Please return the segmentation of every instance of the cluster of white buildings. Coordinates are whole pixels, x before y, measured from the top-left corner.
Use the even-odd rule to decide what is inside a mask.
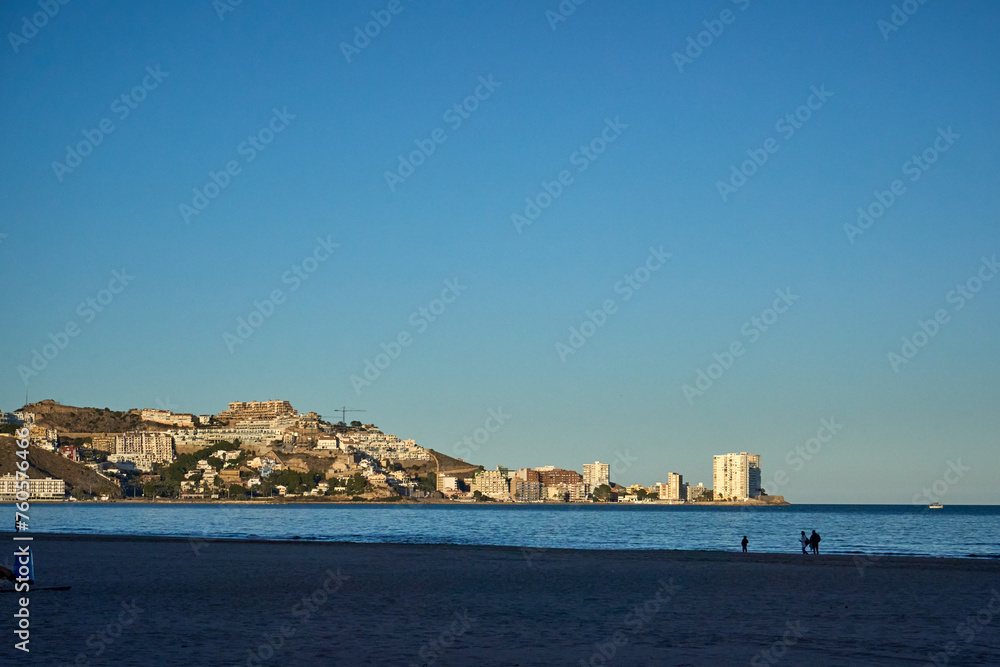
[[[358,452],[376,459],[409,460],[430,460],[430,454],[427,450],[416,445],[415,440],[411,439],[401,439],[392,434],[385,434],[374,428],[373,430],[352,432],[348,435],[332,435],[318,440],[316,448],[320,450],[351,451]]]
[[[242,423],[232,426],[221,428],[180,429],[167,431],[177,446],[185,445],[200,448],[208,447],[223,441],[231,442],[237,439],[243,444],[254,446],[259,448],[270,446],[276,442],[281,443],[285,441],[286,432],[284,427],[270,422],[263,423]]]
[[[512,470],[499,466],[494,470],[477,471],[465,494],[462,483],[456,476],[438,475],[437,490],[450,497],[460,499],[479,493],[498,501],[529,502],[555,501],[560,502],[586,502],[598,488],[605,485],[610,486],[610,464],[595,462],[583,465],[583,474],[550,466]]]
[[[37,426],[32,425],[30,428],[29,440],[31,447],[36,447],[50,451],[56,451],[58,448],[58,433],[56,428]]]
[[[760,455],[741,452],[713,456],[713,488],[706,487],[700,482],[696,487],[685,483],[681,474],[672,472],[667,472],[667,481],[648,488],[636,484],[627,488],[628,494],[618,500],[628,502],[639,502],[638,488],[647,492],[645,498],[647,502],[652,499],[674,503],[695,502],[710,497],[714,500],[744,501],[761,496],[761,480]]]

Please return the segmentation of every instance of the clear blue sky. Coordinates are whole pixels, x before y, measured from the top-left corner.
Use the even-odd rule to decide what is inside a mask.
[[[297,409],[328,414],[343,404],[368,411],[351,415],[449,454],[500,408],[509,417],[466,459],[492,465],[581,467],[585,462],[630,460],[613,479],[650,484],[675,471],[711,486],[711,455],[735,450],[762,454],[766,489],[797,502],[908,502],[936,482],[944,504],[999,502],[1000,280],[987,281],[970,301],[949,292],[996,270],[981,262],[999,252],[999,7],[989,2],[928,2],[891,31],[892,2],[585,3],[563,21],[551,20],[552,2],[412,2],[331,3],[245,1],[221,17],[212,2],[68,4],[33,31],[37,3],[19,0],[2,5],[0,124],[0,273],[5,294],[1,407],[13,410],[29,397],[113,409],[167,405],[179,411],[218,412],[231,400],[288,399]],[[404,332],[410,341],[369,386],[353,381],[388,343]],[[276,289],[284,299],[247,339],[225,339]],[[905,364],[889,359],[939,309],[946,319]],[[866,229],[844,230],[898,179],[896,200]],[[571,331],[610,299],[613,311],[579,349],[571,347]],[[401,183],[386,180],[418,143],[436,147]],[[529,226],[512,221],[544,187],[559,193]],[[830,417],[843,426],[808,459],[796,454]],[[196,216],[182,211],[211,178],[228,183]],[[390,22],[355,52],[343,53],[374,13]],[[36,375],[23,372],[52,337],[65,343]],[[724,372],[709,365],[738,341],[743,352]],[[292,271],[315,252],[324,260],[303,280]],[[798,297],[773,320],[776,289]],[[693,394],[699,370],[718,376],[701,395]],[[745,184],[730,172],[755,155]],[[924,170],[906,162],[926,151],[935,161]],[[649,280],[633,292],[624,276]],[[80,161],[66,153],[84,141]],[[440,313],[424,323],[420,307]]]

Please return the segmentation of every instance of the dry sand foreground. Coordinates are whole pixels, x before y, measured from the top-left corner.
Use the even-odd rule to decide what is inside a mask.
[[[518,548],[323,543],[197,542],[149,538],[35,536],[37,585],[72,585],[72,591],[31,592],[31,656],[13,650],[14,593],[0,595],[5,637],[0,664],[79,665],[631,665],[915,665],[936,664],[1000,665],[1000,562],[890,557],[858,566],[851,557],[691,552],[525,551]]]

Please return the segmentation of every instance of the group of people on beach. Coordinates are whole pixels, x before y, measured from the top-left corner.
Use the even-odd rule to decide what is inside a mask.
[[[820,535],[813,529],[810,536],[806,536],[805,531],[802,531],[799,539],[803,555],[807,554],[807,546],[811,550],[812,554],[817,555],[819,554],[819,543],[821,539]]]
[[[813,555],[819,555],[819,543],[821,539],[820,535],[813,529],[811,535],[807,536],[804,530],[802,531],[799,539],[803,554],[807,554],[807,546]],[[741,544],[743,553],[747,552],[749,541],[747,536],[743,536]]]

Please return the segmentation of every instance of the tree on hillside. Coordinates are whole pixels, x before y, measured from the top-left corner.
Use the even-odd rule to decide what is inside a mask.
[[[345,485],[347,494],[356,495],[363,493],[369,489],[369,482],[359,473],[355,473],[352,477],[348,478]]]
[[[612,490],[610,486],[606,484],[602,484],[595,489],[592,494],[596,500],[605,501],[609,500],[612,492]]]
[[[417,488],[418,488],[429,493],[437,490],[437,482],[435,474],[429,474],[418,479]]]
[[[139,474],[127,474],[126,475],[121,484],[123,495],[126,497],[144,496],[144,487]]]

